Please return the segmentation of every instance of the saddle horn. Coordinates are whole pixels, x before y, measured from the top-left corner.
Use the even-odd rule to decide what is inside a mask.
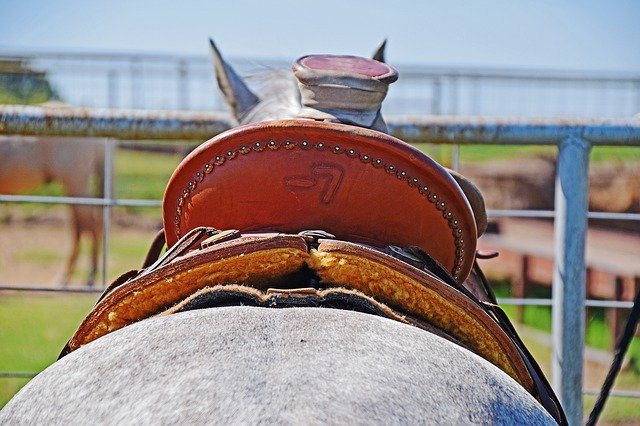
[[[300,90],[302,107],[297,118],[348,124],[380,131],[386,133],[388,129],[381,115],[381,105],[387,93],[389,85],[397,80],[398,74],[395,69],[379,61],[346,55],[309,55],[299,59],[291,66]]]

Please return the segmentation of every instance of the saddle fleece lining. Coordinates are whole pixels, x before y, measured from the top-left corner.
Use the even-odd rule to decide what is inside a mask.
[[[168,308],[206,286],[228,283],[241,283],[258,288],[267,288],[304,267],[307,251],[288,247],[245,253],[194,266],[188,269],[163,272],[160,277],[158,273],[151,273],[133,285],[109,295],[87,317],[69,343],[69,348],[73,350],[110,332],[158,313]]]
[[[318,274],[322,282],[356,289],[394,307],[400,307],[408,313],[427,320],[441,328],[448,334],[454,336],[467,346],[504,371],[530,390],[533,384],[526,369],[516,365],[512,360],[519,359],[518,354],[512,350],[506,339],[500,339],[498,335],[489,332],[487,327],[492,320],[484,313],[477,309],[471,315],[471,304],[442,285],[437,288],[429,286],[429,282],[415,280],[405,271],[400,272],[383,264],[357,255],[337,251],[327,252],[312,250],[309,260],[310,267]]]

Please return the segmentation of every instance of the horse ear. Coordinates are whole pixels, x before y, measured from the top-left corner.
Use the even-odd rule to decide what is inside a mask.
[[[373,55],[372,58],[373,59],[383,63],[385,63],[385,52],[387,41],[386,37],[380,44]]]
[[[259,102],[259,98],[254,94],[232,68],[223,58],[213,40],[209,38],[210,43],[215,73],[218,85],[225,98],[226,102],[231,108],[235,116],[238,120]]]

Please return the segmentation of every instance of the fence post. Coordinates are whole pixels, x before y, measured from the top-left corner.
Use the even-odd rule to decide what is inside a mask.
[[[442,83],[440,78],[435,78],[432,83],[431,111],[430,110],[429,114],[434,115],[438,115],[442,114]]]
[[[108,284],[108,246],[110,234],[110,218],[111,208],[115,198],[112,185],[114,179],[113,172],[114,139],[108,138],[104,138],[104,168],[103,199],[107,202],[103,205],[102,212],[103,233],[102,250],[102,285],[105,289]]]
[[[583,395],[583,364],[585,321],[585,244],[587,228],[588,194],[588,167],[590,144],[582,139],[571,136],[560,142],[557,165],[555,193],[555,207],[554,244],[555,262],[552,291],[553,295],[552,328],[552,384],[558,394],[567,416],[570,425],[582,425]]]
[[[450,76],[449,83],[449,106],[448,110],[450,115],[456,115],[460,114],[459,107],[459,90],[460,80],[458,76],[454,74]]]

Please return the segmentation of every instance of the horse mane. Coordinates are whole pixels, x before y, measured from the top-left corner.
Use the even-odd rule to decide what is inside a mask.
[[[244,124],[278,119],[293,118],[297,115],[301,108],[301,100],[296,79],[289,70],[280,70],[269,67],[261,67],[261,69],[247,76],[246,79],[256,88],[260,102],[253,108],[239,118],[240,124]]]

